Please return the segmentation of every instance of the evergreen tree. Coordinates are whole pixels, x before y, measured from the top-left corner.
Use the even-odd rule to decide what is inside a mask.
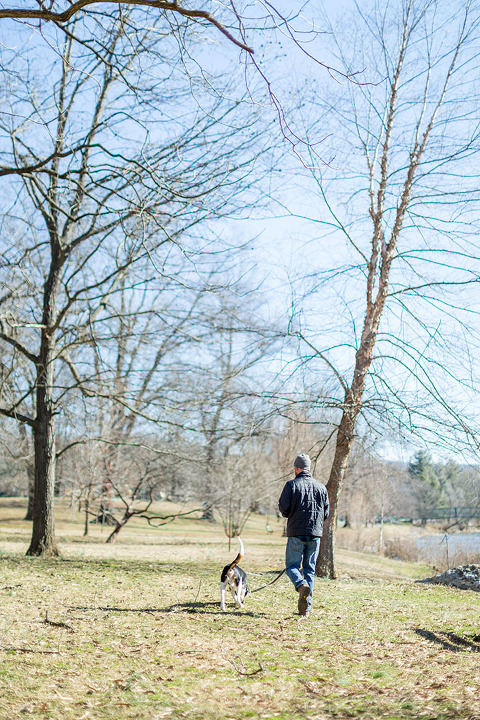
[[[430,455],[425,451],[419,450],[409,464],[408,469],[408,474],[410,478],[413,493],[415,497],[419,514],[423,521],[427,519],[429,512],[441,504],[443,492],[443,483],[432,462]]]

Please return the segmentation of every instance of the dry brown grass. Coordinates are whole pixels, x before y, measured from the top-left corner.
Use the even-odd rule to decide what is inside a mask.
[[[336,581],[317,581],[312,618],[301,622],[294,613],[296,597],[284,576],[270,589],[248,597],[244,612],[219,612],[218,574],[230,555],[220,527],[186,520],[157,532],[139,525],[128,528],[115,546],[101,543],[107,532],[95,527],[88,542],[82,542],[79,520],[60,507],[58,527],[63,557],[51,560],[24,557],[30,525],[21,521],[21,508],[9,508],[10,518],[0,524],[1,663],[0,668],[0,720],[24,717],[59,720],[150,720],[190,718],[197,720],[267,718],[320,720],[325,718],[480,719],[477,704],[480,685],[478,627],[479,594],[438,586],[415,584],[414,580],[429,574],[427,567],[342,550],[338,552],[340,576]],[[274,577],[270,572],[282,568],[284,544],[279,523],[269,535],[264,530],[265,518],[253,518],[243,533],[246,549],[245,566],[253,589]]]

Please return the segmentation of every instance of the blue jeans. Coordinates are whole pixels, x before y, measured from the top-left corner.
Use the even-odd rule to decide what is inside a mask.
[[[307,600],[308,604],[307,610],[310,610],[314,586],[315,576],[315,568],[320,546],[320,542],[321,538],[310,536],[300,536],[298,537],[289,537],[287,541],[286,550],[286,573],[289,578],[297,589],[306,582],[310,588],[311,592]],[[303,574],[299,569],[302,567]]]

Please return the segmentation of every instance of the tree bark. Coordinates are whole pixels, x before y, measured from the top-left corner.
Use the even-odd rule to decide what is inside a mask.
[[[35,473],[34,464],[28,461],[27,466],[28,490],[28,500],[27,511],[24,520],[29,521],[33,521],[34,501],[35,477]]]
[[[338,430],[335,454],[327,485],[330,507],[330,514],[325,524],[315,573],[319,576],[334,579],[336,575],[334,560],[335,537],[338,503],[349,456],[353,445],[355,424],[358,412],[352,411],[352,407],[347,407],[344,411]]]
[[[38,386],[37,395],[37,417],[34,432],[35,456],[35,482],[32,539],[27,555],[55,556],[59,554],[55,538],[54,513],[54,495],[56,460],[56,442],[52,392],[52,387],[46,383]],[[46,375],[50,376],[53,372],[47,369]]]
[[[116,538],[120,531],[133,515],[133,513],[126,513],[121,521],[117,522],[116,526],[105,542],[108,543],[112,543]]]
[[[89,532],[89,515],[90,495],[88,489],[85,497],[84,518],[84,530],[83,535],[84,537],[88,536]]]
[[[54,507],[54,498],[56,462],[55,403],[53,394],[55,351],[55,333],[54,328],[60,280],[60,271],[62,264],[62,254],[54,244],[49,275],[44,289],[42,335],[40,352],[37,363],[36,417],[33,427],[35,459],[35,481],[32,538],[27,555],[55,556],[59,554],[55,538]]]
[[[382,265],[382,271],[380,278],[380,285],[375,302],[371,301],[370,292],[367,298],[367,307],[360,345],[356,354],[354,374],[351,384],[345,391],[344,408],[337,433],[335,453],[327,486],[330,506],[330,515],[325,525],[319,554],[316,566],[316,572],[318,576],[334,579],[336,575],[334,559],[334,536],[336,524],[338,504],[349,458],[353,446],[355,435],[355,426],[362,407],[365,384],[365,380],[371,364],[380,320],[384,307],[388,285],[388,273],[390,266],[389,260]],[[382,272],[386,268],[387,272]]]

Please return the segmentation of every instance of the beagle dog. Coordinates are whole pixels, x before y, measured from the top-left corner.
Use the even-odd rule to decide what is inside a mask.
[[[246,573],[238,566],[244,554],[244,546],[240,537],[238,537],[240,546],[240,550],[233,562],[225,566],[221,575],[220,589],[221,597],[220,607],[222,611],[226,611],[225,595],[225,591],[227,587],[231,592],[237,608],[242,608],[244,600],[249,591],[247,581]]]

